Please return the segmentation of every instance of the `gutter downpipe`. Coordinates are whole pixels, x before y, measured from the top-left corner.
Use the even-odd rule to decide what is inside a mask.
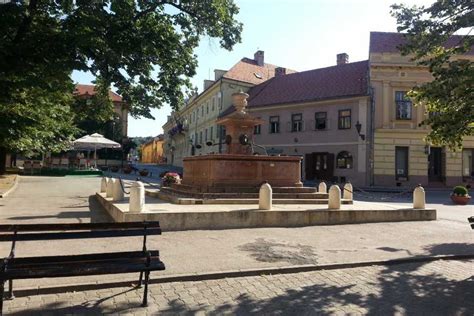
[[[375,118],[375,106],[374,89],[370,84],[370,80],[369,82],[369,86],[370,106],[370,120],[369,118],[370,126],[370,143],[369,141],[370,158],[368,163],[369,165],[369,184],[370,186],[374,186],[374,145],[375,131],[374,126],[375,126],[374,122]]]
[[[219,132],[218,143],[219,143],[218,147],[218,151],[220,155],[222,152],[222,127],[221,125],[217,125],[216,129],[217,128]],[[220,78],[219,89],[219,103],[218,108],[223,110],[223,106],[222,102],[223,98],[222,86],[223,78]],[[218,116],[219,118],[220,113],[220,109],[219,112]]]

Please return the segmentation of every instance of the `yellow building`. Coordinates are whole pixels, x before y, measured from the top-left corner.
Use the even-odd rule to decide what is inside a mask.
[[[410,100],[406,98],[406,93],[415,86],[433,80],[426,67],[422,67],[410,60],[410,56],[401,56],[397,47],[404,42],[402,35],[397,33],[390,33],[372,32],[370,38],[369,62],[370,68],[370,77],[374,106],[374,142],[372,150],[373,178],[373,184],[380,186],[413,186],[419,183],[426,186],[452,186],[472,181],[472,176],[474,169],[473,155],[474,151],[474,137],[465,137],[462,150],[454,152],[445,147],[435,147],[425,142],[424,138],[429,131],[429,127],[420,125],[427,115],[423,106],[414,106]],[[474,55],[469,54],[462,57],[474,60]]]
[[[164,163],[163,149],[163,145],[164,141],[163,135],[159,135],[148,142],[142,145],[141,150],[141,162],[144,163],[156,164],[160,163]]]
[[[195,155],[201,155],[220,152],[224,151],[223,136],[223,128],[215,123],[216,119],[232,105],[232,94],[241,91],[247,92],[252,87],[268,80],[278,74],[294,73],[293,70],[280,67],[266,63],[264,57],[264,52],[259,50],[254,55],[253,59],[244,57],[228,70],[214,69],[214,80],[204,80],[203,92],[190,98],[179,111],[173,112],[163,126],[165,141],[165,155],[169,164],[182,167],[184,157]]]

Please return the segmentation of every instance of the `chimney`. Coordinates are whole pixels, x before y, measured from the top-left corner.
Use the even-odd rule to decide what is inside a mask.
[[[339,53],[341,54],[337,54],[337,65],[347,64],[349,61],[349,55],[346,53]]]
[[[215,78],[214,80],[216,81],[223,77],[223,75],[228,71],[224,70],[216,69],[214,71]]]
[[[205,78],[203,87],[204,89],[202,90],[205,90],[211,86],[214,82],[213,80],[206,80]]]
[[[282,76],[286,75],[286,68],[282,67],[276,67],[275,70],[275,77]]]
[[[258,66],[264,66],[264,51],[258,50],[254,55],[254,59],[256,62]]]

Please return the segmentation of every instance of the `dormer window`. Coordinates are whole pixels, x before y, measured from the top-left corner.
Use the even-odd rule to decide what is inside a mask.
[[[254,75],[256,78],[261,79],[263,78],[262,74],[255,72]]]

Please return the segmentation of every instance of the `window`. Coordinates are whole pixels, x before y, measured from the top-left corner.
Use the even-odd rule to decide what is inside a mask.
[[[300,113],[298,114],[292,114],[291,121],[291,131],[294,132],[301,132],[303,128],[302,114]]]
[[[468,148],[470,149],[463,149],[462,156],[462,163],[463,169],[462,171],[463,177],[468,178],[474,179],[474,149]]]
[[[205,116],[204,115],[204,106],[201,106],[201,117]]]
[[[259,124],[260,125],[255,125],[254,128],[254,135],[258,135],[261,134],[261,125]]]
[[[211,111],[213,112],[215,109],[215,97],[213,97],[212,100],[212,104]]]
[[[208,129],[205,129],[205,142],[207,142],[208,138]]]
[[[199,144],[202,144],[203,136],[202,130],[199,134]]]
[[[219,139],[219,130],[220,126],[216,126],[216,139]]]
[[[408,147],[402,147],[396,146],[395,149],[395,170],[396,180],[407,180],[408,176]]]
[[[316,112],[315,115],[315,129],[318,130],[323,130],[327,128],[327,112]]]
[[[206,114],[209,114],[209,105],[210,104],[206,103]]]
[[[412,103],[408,97],[407,96],[405,91],[397,91],[395,92],[396,114],[396,119],[399,120],[411,120],[412,118]]]
[[[336,164],[337,168],[344,169],[349,169],[353,167],[353,159],[352,154],[346,151],[342,151],[338,153],[336,160]]]
[[[279,116],[271,116],[270,119],[270,123],[269,128],[270,126],[270,131],[268,131],[272,134],[275,133],[279,133],[280,131],[280,127]]]
[[[341,129],[350,129],[351,127],[351,110],[347,109],[349,110],[339,110],[338,124],[338,128]]]
[[[213,139],[213,126],[210,127],[210,131],[209,135],[211,140]]]

